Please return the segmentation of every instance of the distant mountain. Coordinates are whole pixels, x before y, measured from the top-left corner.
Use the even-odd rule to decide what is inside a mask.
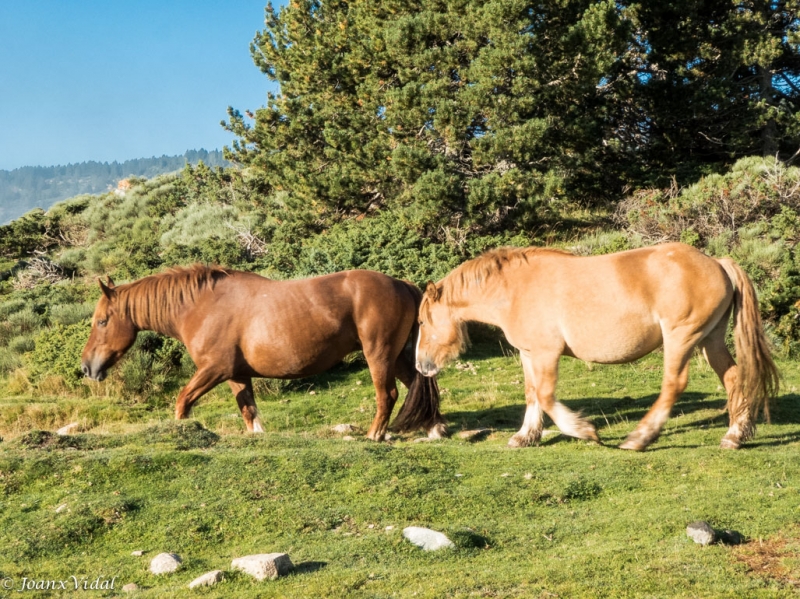
[[[41,167],[23,167],[12,170],[0,170],[0,224],[6,223],[37,207],[46,209],[59,201],[79,195],[103,193],[115,187],[119,180],[129,177],[143,177],[148,178],[182,169],[187,162],[194,165],[201,161],[210,166],[228,166],[220,151],[201,150],[189,150],[184,155],[166,156],[128,160],[120,163],[115,161],[111,163],[91,161],[63,166]]]

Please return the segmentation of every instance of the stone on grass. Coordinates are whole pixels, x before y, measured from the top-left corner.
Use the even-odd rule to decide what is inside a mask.
[[[274,579],[286,574],[294,568],[294,567],[287,553],[271,553],[269,554],[256,554],[237,558],[232,561],[232,567],[248,574],[260,581],[267,579]]]
[[[331,428],[332,431],[339,434],[348,434],[357,433],[361,430],[355,425],[347,423],[342,423],[344,424],[339,424],[332,427]]]
[[[60,513],[67,509],[68,505],[65,503],[64,503],[55,508],[55,513]]]
[[[135,583],[128,583],[122,587],[122,590],[126,592],[133,592],[139,590],[140,587]]]
[[[188,587],[191,589],[202,586],[212,586],[224,579],[223,578],[223,570],[215,570],[206,573],[189,583]]]
[[[403,536],[411,542],[426,551],[433,551],[445,548],[451,548],[455,545],[444,534],[433,530],[421,527],[408,527],[403,530]]]
[[[150,572],[157,575],[175,572],[180,568],[182,561],[180,557],[176,554],[170,553],[161,553],[153,558],[150,564]]]
[[[144,551],[142,550],[134,550],[136,551],[132,551],[131,554],[133,556],[139,557],[144,555]]]
[[[717,538],[716,532],[707,522],[701,521],[691,522],[687,527],[686,534],[696,543],[705,546],[714,543]]]
[[[80,432],[81,425],[77,422],[73,422],[62,427],[57,430],[55,434],[62,436],[71,435]]]
[[[481,429],[468,430],[462,431],[458,434],[459,438],[466,440],[470,442],[475,442],[483,439],[492,433],[491,429],[485,428],[479,428]]]

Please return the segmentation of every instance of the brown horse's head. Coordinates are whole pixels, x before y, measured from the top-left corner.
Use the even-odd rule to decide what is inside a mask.
[[[468,340],[465,323],[454,318],[450,307],[442,296],[442,286],[429,281],[419,308],[419,334],[416,351],[416,369],[425,376],[435,376],[446,363],[460,354],[466,345]]]
[[[91,333],[88,341],[82,353],[82,370],[85,375],[93,380],[100,381],[104,380],[108,369],[114,365],[134,343],[138,332],[130,318],[126,318],[119,313],[117,303],[117,293],[113,282],[109,277],[107,285],[99,281],[103,294],[100,298],[93,316]]]

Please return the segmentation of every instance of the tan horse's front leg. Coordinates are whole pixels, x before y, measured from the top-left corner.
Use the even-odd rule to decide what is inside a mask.
[[[191,411],[193,404],[203,395],[225,379],[225,377],[217,371],[212,369],[199,369],[190,380],[188,384],[182,389],[177,399],[175,409],[175,418],[179,420],[187,418]]]
[[[533,395],[537,401],[528,404],[522,429],[513,437],[509,444],[513,447],[526,446],[515,443],[528,441],[537,442],[541,438],[542,421],[541,410],[547,413],[556,425],[564,434],[578,438],[592,440],[600,444],[600,440],[593,425],[555,399],[555,391],[558,375],[558,362],[560,354],[537,356],[532,356],[526,352],[521,352],[521,357],[526,375],[526,401],[529,396],[529,378],[533,380]]]
[[[228,383],[236,399],[245,423],[246,427],[249,432],[258,433],[264,432],[258,414],[258,410],[255,402],[251,378],[246,378],[239,380],[229,380]]]
[[[534,374],[529,355],[525,352],[520,354],[524,374],[525,386],[526,410],[522,427],[519,432],[512,436],[508,443],[509,447],[516,448],[527,447],[538,443],[541,439],[543,426],[543,414],[536,391]]]

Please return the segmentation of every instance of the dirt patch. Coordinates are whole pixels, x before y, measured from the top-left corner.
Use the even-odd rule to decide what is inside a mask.
[[[796,588],[800,588],[800,526],[793,526],[782,533],[767,539],[757,539],[736,547],[732,551],[733,558],[747,567],[748,575],[767,580],[772,580]]]

